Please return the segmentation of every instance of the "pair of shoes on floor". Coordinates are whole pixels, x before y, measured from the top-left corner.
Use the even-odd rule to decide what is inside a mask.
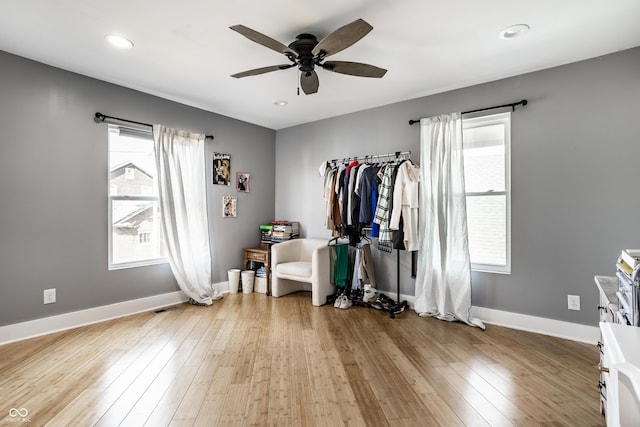
[[[373,303],[377,300],[378,296],[377,291],[373,288],[369,288],[371,289],[365,289],[364,294],[362,298],[362,301],[368,303]]]
[[[384,294],[379,294],[376,300],[375,301],[375,305],[379,305],[382,309],[389,311],[394,307],[396,306],[396,302],[395,301]]]
[[[347,309],[353,305],[352,301],[345,295],[342,295],[337,298],[335,304],[334,302],[334,307],[343,309]]]

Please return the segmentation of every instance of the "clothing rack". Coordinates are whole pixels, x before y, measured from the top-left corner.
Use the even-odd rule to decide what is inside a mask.
[[[409,307],[407,301],[401,301],[400,298],[400,249],[396,249],[397,257],[396,269],[397,271],[397,293],[395,302],[396,304],[389,309],[389,314],[392,319],[398,314],[402,312]]]
[[[365,162],[380,159],[386,159],[389,161],[405,157],[411,158],[411,151],[397,151],[392,153],[358,156],[333,159],[326,162],[328,164],[347,163],[356,160]],[[391,318],[395,318],[397,314],[402,312],[409,307],[407,301],[400,301],[400,249],[396,249],[397,259],[396,267],[397,277],[397,289],[396,300],[391,300],[389,297],[388,300],[393,302],[386,311],[388,311]],[[328,243],[330,246],[334,241],[338,244],[338,238],[334,236]],[[366,232],[367,228],[363,228],[362,232]]]
[[[512,108],[512,111],[515,111],[515,107],[520,105],[525,106],[529,103],[526,99],[520,100],[522,101],[501,105],[488,107],[467,111],[460,113],[463,114],[468,114],[485,111],[495,109],[510,107]],[[413,119],[408,121],[409,125],[412,125],[420,122],[420,119]]]
[[[153,128],[153,125],[151,124],[120,118],[112,116],[109,116],[99,112],[95,112],[95,119],[101,123],[106,121],[104,120],[112,120],[129,123]],[[215,136],[211,135],[205,135],[205,139],[209,139],[213,140]]]
[[[356,160],[360,161],[372,160],[376,159],[385,158],[391,159],[392,158],[398,158],[402,156],[410,156],[412,151],[397,151],[393,153],[371,155],[363,156],[347,157],[343,158],[333,159],[326,163],[341,163],[348,162]]]

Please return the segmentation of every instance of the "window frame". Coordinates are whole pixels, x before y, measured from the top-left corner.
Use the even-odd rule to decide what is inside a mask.
[[[462,122],[463,128],[463,134],[465,129],[476,128],[500,124],[504,125],[504,148],[505,186],[504,191],[468,192],[465,191],[465,201],[468,201],[467,197],[479,197],[505,195],[505,265],[497,264],[477,263],[471,262],[471,271],[480,272],[502,274],[511,274],[511,211],[512,188],[511,187],[511,112],[501,112],[499,113],[485,114],[467,118],[463,118]],[[465,150],[464,143],[463,137],[463,150]]]
[[[134,261],[115,263],[113,259],[114,244],[113,237],[113,201],[150,201],[159,204],[159,195],[145,195],[135,196],[125,195],[111,195],[111,163],[110,159],[111,153],[111,133],[114,132],[120,133],[121,130],[131,135],[135,135],[144,138],[148,137],[153,143],[153,135],[150,130],[133,128],[125,126],[113,124],[108,124],[107,149],[107,156],[108,158],[107,177],[108,220],[107,224],[108,246],[108,270],[116,270],[169,263],[169,260],[167,256]],[[135,238],[139,245],[139,233]],[[162,228],[159,226],[159,232],[162,233]],[[149,246],[152,242],[143,244]]]

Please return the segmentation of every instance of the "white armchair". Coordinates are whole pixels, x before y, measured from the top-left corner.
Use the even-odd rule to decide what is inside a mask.
[[[312,291],[312,305],[320,306],[326,303],[327,297],[335,292],[335,287],[330,282],[330,271],[329,248],[326,240],[318,239],[308,239],[304,238],[286,241],[272,246],[271,251],[272,297],[280,297],[298,291]]]

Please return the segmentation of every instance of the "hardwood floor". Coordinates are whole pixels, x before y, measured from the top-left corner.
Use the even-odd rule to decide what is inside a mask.
[[[291,426],[604,426],[598,403],[598,351],[595,346],[488,325],[486,330],[420,317],[410,310],[391,320],[386,313],[362,307],[340,310],[332,306],[312,307],[309,293],[299,293],[276,299],[260,294],[232,294],[208,308],[182,304],[159,314],[144,313],[0,347],[0,425],[63,426],[237,426],[254,425]],[[29,410],[25,420],[9,415],[11,408]]]

